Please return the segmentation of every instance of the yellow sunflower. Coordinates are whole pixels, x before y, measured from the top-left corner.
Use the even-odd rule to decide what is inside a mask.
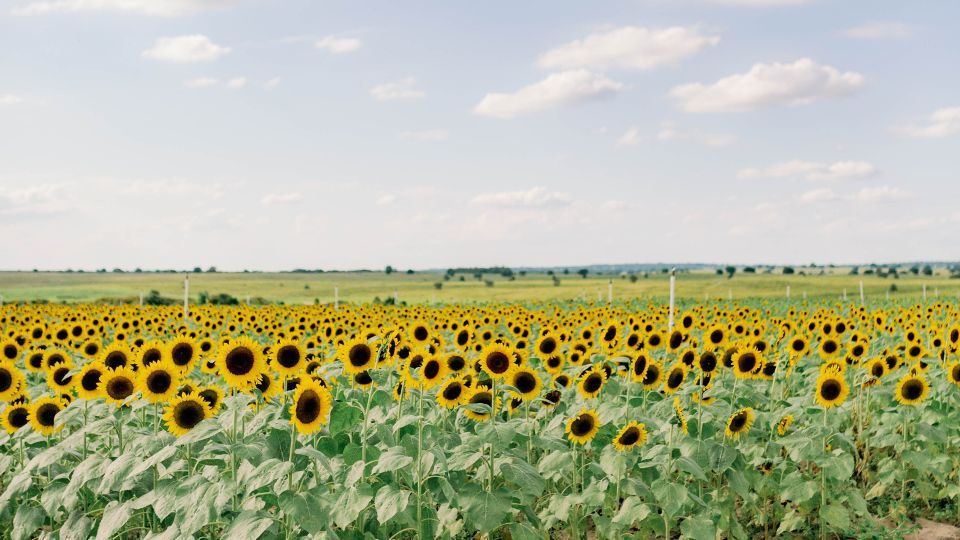
[[[7,433],[11,435],[29,423],[30,419],[31,409],[30,405],[23,403],[9,405],[5,408],[0,416],[0,424]]]
[[[55,425],[55,418],[64,409],[64,404],[60,398],[48,396],[44,396],[33,402],[30,407],[29,422],[35,431],[45,436],[51,436],[63,427]]]
[[[187,434],[205,419],[212,417],[212,412],[207,402],[194,394],[187,394],[173,398],[164,410],[163,418],[168,430],[176,436],[179,437]]]
[[[293,402],[288,409],[291,417],[291,422],[299,434],[311,434],[317,431],[328,422],[332,406],[333,399],[329,390],[312,379],[306,379],[299,384],[293,396]]]
[[[565,430],[569,440],[575,444],[579,444],[584,445],[593,439],[599,431],[600,425],[599,416],[595,410],[583,408],[577,415],[568,419]]]
[[[921,375],[915,375],[909,374],[900,380],[896,388],[895,394],[895,398],[901,405],[910,406],[918,405],[925,400],[929,392],[929,385],[925,378]]]
[[[19,395],[24,386],[26,380],[22,372],[10,360],[2,360],[0,363],[0,402],[7,402],[12,401],[15,396]]]
[[[601,391],[607,379],[606,371],[602,369],[599,365],[595,364],[583,372],[578,381],[577,386],[578,393],[585,399],[591,399],[597,397]]]
[[[755,414],[753,408],[747,407],[734,412],[729,418],[726,424],[725,432],[725,436],[734,440],[738,439],[749,431],[755,419]]]
[[[129,367],[121,367],[108,370],[101,376],[98,390],[107,402],[121,407],[129,397],[134,394],[137,388],[135,374]]]
[[[626,451],[638,446],[642,446],[646,442],[648,435],[645,424],[631,421],[620,430],[613,440],[613,444],[617,451]]]
[[[257,381],[266,370],[266,363],[261,346],[248,337],[241,336],[220,347],[218,359],[218,371],[228,386],[239,389],[245,389]]]
[[[305,365],[306,352],[302,345],[297,341],[290,339],[282,339],[275,344],[270,361],[271,366],[276,372],[282,376],[291,376],[297,374]]]
[[[140,368],[137,373],[137,388],[146,400],[153,403],[163,403],[173,397],[180,383],[180,371],[167,359],[152,362]]]
[[[829,408],[836,407],[843,404],[849,394],[849,387],[844,378],[842,373],[827,372],[818,377],[816,385],[816,392],[815,399],[818,404],[825,408]]]

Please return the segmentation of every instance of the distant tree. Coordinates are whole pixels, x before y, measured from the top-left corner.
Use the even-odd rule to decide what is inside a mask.
[[[859,267],[855,266],[851,267],[849,274],[852,275],[858,275],[859,273]]]
[[[933,274],[933,268],[928,264],[923,266],[922,271],[923,275],[930,276],[934,275]]]
[[[728,277],[728,279],[732,279],[737,270],[735,266],[725,266],[725,271]]]
[[[718,275],[722,275],[724,274],[724,270],[721,268],[716,268],[715,272],[717,276]]]
[[[136,269],[135,267],[134,273],[142,273],[142,269],[138,267]]]
[[[464,282],[465,280],[465,276],[461,275],[459,277],[459,281]]]
[[[750,273],[755,274],[756,272],[756,268],[748,266],[743,268],[743,272],[746,273]]]
[[[895,283],[890,285],[889,290],[891,292],[897,292],[898,290],[898,288],[896,284]]]
[[[118,268],[115,268],[111,271],[114,273],[123,273],[124,271],[122,269]]]
[[[551,276],[555,275],[554,271],[551,269],[549,270],[547,270],[546,274]]]
[[[564,275],[568,275],[570,273],[568,268],[564,268],[563,273]]]
[[[387,265],[384,270],[385,274],[389,275],[393,273],[394,271],[394,269],[391,265]]]
[[[194,267],[192,271],[194,273],[200,273],[202,272],[202,268],[198,266],[196,267]]]
[[[631,283],[635,283],[638,281],[638,277],[635,273],[631,273],[629,276],[629,279]]]
[[[795,269],[794,268],[789,266],[785,266],[782,270],[782,273],[786,275],[794,274],[795,273]]]
[[[915,275],[919,275],[920,271],[920,270],[919,266],[915,265],[909,269],[909,272]]]
[[[406,272],[406,274],[411,275],[415,273],[416,272],[412,269],[408,269]]]
[[[578,269],[577,274],[581,275],[581,277],[585,279],[587,276],[589,272],[589,270],[585,268],[583,268],[579,270]]]
[[[215,273],[217,272],[217,268],[215,266],[211,266],[205,271],[208,273]]]
[[[494,281],[490,280],[485,280],[484,283],[486,287],[493,287],[494,285]]]
[[[435,282],[433,285],[435,289],[440,290],[443,288],[443,282]]]
[[[527,272],[526,270],[521,270],[517,273],[522,277],[526,276]]]

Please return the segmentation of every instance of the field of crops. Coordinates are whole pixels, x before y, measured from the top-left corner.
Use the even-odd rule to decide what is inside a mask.
[[[918,517],[949,523],[960,522],[960,361],[960,315],[955,303],[931,298],[925,302],[851,303],[773,300],[680,304],[672,329],[666,306],[636,302],[597,306],[570,303],[427,307],[343,306],[193,307],[186,318],[181,308],[91,305],[6,305],[0,308],[0,529],[11,538],[468,538],[631,538],[884,537],[908,533]]]

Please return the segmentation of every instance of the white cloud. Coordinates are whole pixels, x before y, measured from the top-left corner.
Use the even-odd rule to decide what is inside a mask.
[[[47,0],[32,2],[13,8],[12,13],[18,15],[38,15],[56,13],[66,13],[104,11],[124,12],[149,16],[172,17],[190,15],[209,10],[223,8],[239,3],[239,0]]]
[[[19,96],[10,94],[0,94],[0,106],[12,106],[17,105],[23,102],[23,98]]]
[[[854,93],[864,85],[863,75],[852,71],[842,72],[831,66],[819,65],[809,58],[802,58],[790,64],[775,63],[769,64],[756,63],[747,73],[728,76],[712,84],[692,83],[674,87],[670,92],[670,96],[678,100],[686,112],[738,112],[754,110],[775,106],[797,106],[809,104],[819,99],[843,97]]]
[[[219,79],[210,77],[200,77],[186,81],[185,81],[184,85],[189,88],[206,88],[218,85],[220,83]]]
[[[231,49],[215,44],[205,35],[196,34],[172,37],[165,37],[157,39],[152,47],[142,52],[143,57],[161,61],[179,63],[202,62],[212,62],[229,53]]]
[[[761,168],[748,168],[740,170],[737,176],[742,179],[769,179],[799,177],[813,181],[828,181],[869,178],[877,175],[879,171],[872,163],[861,161],[842,161],[831,163],[823,163],[799,160],[793,160],[774,164]]]
[[[569,205],[573,201],[567,193],[549,191],[544,187],[535,187],[525,191],[519,191],[490,193],[477,195],[471,200],[471,204],[507,208],[536,208],[562,206]]]
[[[7,188],[0,186],[0,216],[15,216],[55,214],[70,208],[68,200],[63,193],[65,185],[61,184],[41,184],[22,188]]]
[[[643,141],[640,131],[637,127],[631,127],[619,137],[616,142],[616,147],[637,146]]]
[[[383,194],[376,199],[375,204],[378,206],[387,206],[391,205],[395,202],[396,198],[393,194]]]
[[[447,140],[449,137],[449,132],[445,129],[441,129],[430,129],[414,131],[407,131],[400,133],[400,138],[406,140],[424,142],[434,142]]]
[[[832,189],[828,188],[819,188],[804,193],[799,198],[800,202],[809,204],[836,200],[838,197]]]
[[[411,76],[392,82],[386,83],[373,87],[370,91],[371,96],[380,101],[386,101],[423,98],[426,94],[416,86],[417,80]]]
[[[512,94],[498,93],[488,93],[473,109],[475,114],[500,118],[512,118],[516,116],[555,108],[610,96],[622,89],[623,85],[604,76],[584,69],[577,69],[552,74],[540,81],[522,88]]]
[[[313,43],[316,48],[325,50],[332,54],[342,54],[356,51],[362,46],[362,42],[358,39],[354,38],[344,38],[333,36],[327,36]]]
[[[912,125],[901,128],[898,131],[904,135],[913,138],[925,139],[946,137],[960,132],[960,107],[950,107],[938,109],[930,115],[926,124],[922,125]]]
[[[659,29],[651,29],[640,27],[629,26],[593,34],[551,50],[541,56],[539,62],[540,67],[556,69],[588,68],[601,70],[614,68],[647,70],[663,65],[672,65],[710,46],[716,45],[720,41],[719,37],[701,35],[697,27],[674,27]]]
[[[226,87],[232,89],[237,89],[245,87],[248,83],[248,79],[244,77],[235,77],[230,79],[226,83]]]
[[[846,37],[860,39],[893,39],[909,37],[912,33],[911,27],[902,23],[877,21],[878,22],[870,22],[846,29],[843,33]]]
[[[671,123],[664,123],[657,135],[657,139],[661,141],[672,141],[691,142],[711,147],[719,147],[728,146],[736,142],[736,136],[731,134],[717,134],[705,133],[698,130],[681,130],[677,128]]]
[[[713,3],[732,6],[753,7],[769,7],[784,6],[799,5],[807,3],[810,0],[707,0]]]
[[[261,203],[265,205],[282,204],[286,204],[299,202],[303,200],[303,196],[301,193],[293,192],[285,193],[276,194],[272,193],[266,195],[261,198]]]
[[[263,83],[264,88],[269,89],[273,89],[279,86],[281,82],[281,77],[273,77]]]
[[[125,194],[154,197],[159,196],[182,196],[199,197],[207,199],[218,199],[224,195],[224,186],[218,183],[209,184],[179,180],[165,180],[155,181],[135,180],[127,182],[119,182],[118,191]],[[117,184],[111,180],[109,184]]]

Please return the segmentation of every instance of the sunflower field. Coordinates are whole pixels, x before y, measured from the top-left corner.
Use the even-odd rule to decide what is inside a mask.
[[[0,520],[4,538],[149,538],[633,538],[884,537],[906,534],[917,518],[960,523],[960,312],[950,303],[863,305],[750,300],[681,306],[672,326],[667,308],[653,303],[387,307],[383,306],[200,306],[186,314],[175,308],[90,305],[6,305],[0,308]]]

